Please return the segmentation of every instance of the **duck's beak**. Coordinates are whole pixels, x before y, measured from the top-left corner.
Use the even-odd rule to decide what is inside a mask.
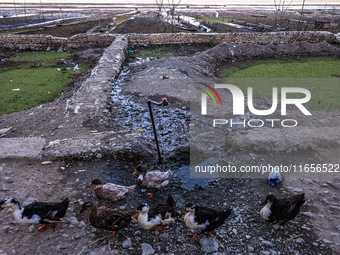
[[[185,209],[179,214],[182,215],[188,211],[189,210]]]
[[[132,175],[136,175],[139,171],[136,169],[133,173]]]
[[[89,190],[90,190],[94,187],[94,183],[93,185],[92,183],[88,189]]]
[[[140,213],[138,210],[135,215],[130,218],[132,219],[136,219]]]
[[[0,208],[0,213],[3,209],[4,208]]]

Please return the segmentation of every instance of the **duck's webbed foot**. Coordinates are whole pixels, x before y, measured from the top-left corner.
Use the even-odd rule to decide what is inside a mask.
[[[107,209],[113,205],[113,203],[110,203],[109,205],[105,207],[103,206],[97,209],[101,210],[106,209]]]
[[[165,226],[158,226],[160,227],[157,227],[152,231],[155,232],[157,231],[164,232],[165,228]]]
[[[118,231],[115,231],[110,234],[111,236],[111,238],[113,238],[117,235]]]
[[[155,191],[151,193],[147,193],[146,195],[150,198],[153,197],[156,191]]]
[[[52,229],[55,230],[57,226],[55,223],[50,223],[52,224],[46,224],[37,228],[39,229],[37,230],[41,231],[45,230],[48,226],[51,226]]]
[[[197,234],[189,233],[189,236],[192,236],[191,240],[192,239],[193,239],[197,237],[199,235],[196,233]]]

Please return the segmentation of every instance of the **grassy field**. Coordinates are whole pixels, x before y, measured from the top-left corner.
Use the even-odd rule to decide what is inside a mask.
[[[63,66],[56,66],[56,60],[65,58],[70,54],[66,53],[46,52],[19,52],[9,58],[12,61],[30,61],[28,62],[24,62],[20,66],[0,69],[0,115],[8,113],[15,112],[30,108],[53,100],[59,94],[67,90],[67,85],[74,80],[74,76],[69,74],[76,72]],[[31,61],[38,61],[42,65],[39,67],[31,67]]]
[[[288,61],[272,60],[259,61],[254,64],[242,66],[238,68],[232,68],[224,71],[220,75],[228,78],[228,83],[236,85],[241,88],[244,93],[247,94],[247,87],[253,87],[254,97],[267,98],[272,99],[272,87],[278,87],[279,95],[280,100],[280,87],[300,87],[308,89],[312,95],[311,99],[306,105],[313,110],[325,110],[330,103],[332,103],[331,111],[340,110],[340,100],[337,99],[340,94],[340,78],[336,76],[340,76],[340,60],[336,60],[331,58],[308,58],[308,59],[297,61],[292,60]],[[290,98],[298,98],[302,94],[289,94]]]
[[[229,19],[228,18],[220,17],[219,18],[213,17],[202,17],[202,19],[208,22],[219,23],[226,24],[224,23],[229,23]]]

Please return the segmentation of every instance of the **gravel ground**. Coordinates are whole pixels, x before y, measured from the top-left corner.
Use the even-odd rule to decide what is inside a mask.
[[[202,72],[202,66],[191,62],[192,58],[174,57],[167,59],[159,59],[135,68],[122,79],[112,92],[119,100],[113,100],[109,116],[113,118],[113,125],[121,130],[140,129],[141,136],[152,142],[151,124],[148,118],[145,98],[151,98],[158,102],[163,96],[169,97],[170,107],[154,109],[159,129],[163,125],[163,129],[159,134],[165,159],[163,164],[158,167],[156,153],[151,151],[151,160],[145,162],[151,169],[174,170],[174,176],[169,185],[150,200],[138,187],[123,204],[113,206],[122,209],[134,209],[142,202],[155,203],[164,201],[168,193],[172,193],[177,203],[177,211],[181,211],[187,202],[219,208],[232,207],[233,213],[226,221],[211,237],[201,236],[193,240],[187,236],[190,232],[179,217],[174,225],[168,227],[164,233],[145,231],[139,228],[135,219],[113,239],[108,238],[95,243],[83,252],[90,254],[200,254],[205,253],[224,254],[335,254],[339,243],[339,177],[327,181],[315,179],[299,178],[291,179],[285,178],[282,183],[272,189],[266,179],[225,179],[213,178],[206,180],[193,180],[189,178],[189,158],[187,153],[179,163],[178,156],[188,148],[189,118],[194,117],[189,115],[187,94],[181,92],[184,78],[193,82]],[[77,215],[82,203],[89,200],[96,201],[102,205],[106,202],[95,199],[93,192],[87,190],[93,177],[101,177],[103,181],[129,185],[136,183],[131,171],[141,162],[124,156],[90,161],[78,160],[71,161],[63,160],[54,162],[50,165],[43,165],[39,162],[31,160],[5,160],[0,163],[0,197],[16,197],[22,202],[37,199],[41,201],[59,201],[71,194],[71,203],[66,215],[70,224],[60,224],[55,231],[48,229],[43,232],[37,231],[35,227],[26,227],[15,224],[11,214],[7,209],[1,212],[0,232],[1,240],[0,254],[78,254],[85,246],[110,232],[89,226],[87,214]],[[265,222],[259,216],[260,204],[270,192],[280,197],[297,194],[305,191],[307,200],[299,216],[280,228]],[[233,164],[256,164],[260,162],[274,162],[279,159],[295,157],[307,162],[317,157],[329,160],[337,160],[339,148],[324,148],[313,150],[264,154],[250,151],[238,152],[223,151],[223,157]],[[50,112],[44,111],[33,120],[25,116],[29,111],[6,116],[13,119],[13,123],[22,121],[29,128],[25,131],[21,127],[10,132],[11,137],[30,132],[32,121],[48,122]],[[337,112],[332,114],[324,113],[315,113],[316,117],[327,120],[323,126],[338,126]],[[50,136],[51,127],[45,130],[40,126],[40,133]],[[201,75],[202,79],[210,80],[214,77]],[[247,130],[232,130],[232,132],[252,132]],[[302,123],[309,123],[308,119],[301,118]],[[151,69],[158,73],[146,74]],[[66,102],[61,100],[57,103],[61,106]],[[164,79],[163,75],[169,75],[170,79]],[[147,79],[149,83],[138,82]]]

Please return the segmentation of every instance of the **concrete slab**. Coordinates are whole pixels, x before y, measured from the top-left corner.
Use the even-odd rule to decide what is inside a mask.
[[[39,160],[42,159],[42,150],[46,143],[46,139],[39,137],[28,137],[24,138],[0,138],[0,159],[28,159],[26,158]]]

